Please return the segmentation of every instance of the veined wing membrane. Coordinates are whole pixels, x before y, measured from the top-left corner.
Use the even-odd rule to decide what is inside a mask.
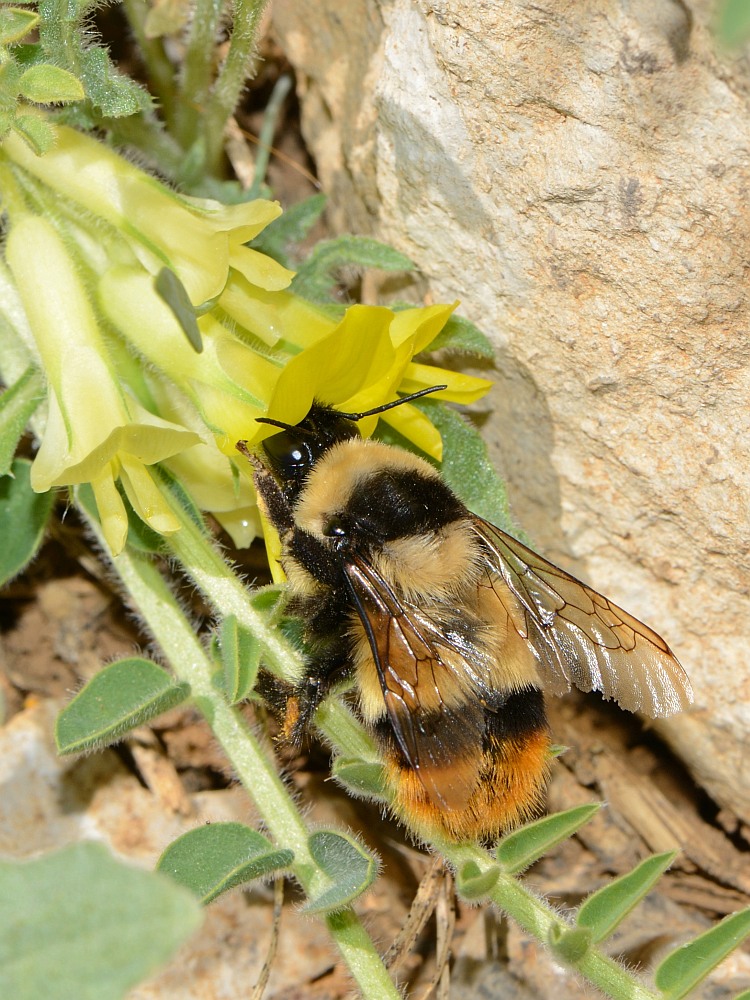
[[[584,691],[597,690],[606,698],[615,700],[626,710],[643,712],[653,717],[670,715],[685,709],[692,702],[692,691],[689,680],[669,647],[657,633],[603,596],[547,561],[517,540],[479,517],[472,521],[486,552],[486,587],[493,589],[517,630],[528,642],[537,659],[541,679],[546,690],[560,695],[574,686]],[[517,608],[508,608],[508,600],[517,602]]]

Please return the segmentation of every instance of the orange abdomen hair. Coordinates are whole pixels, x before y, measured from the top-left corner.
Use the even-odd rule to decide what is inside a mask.
[[[392,808],[406,824],[428,840],[432,831],[454,840],[491,840],[533,817],[542,810],[551,757],[550,735],[541,691],[534,685],[507,695],[493,705],[470,700],[439,717],[441,721],[427,751],[408,759],[384,720],[374,727],[383,747],[387,776],[393,792]],[[430,732],[430,716],[426,714],[416,721],[417,730]]]
[[[473,755],[457,758],[452,767],[454,773],[445,775],[446,780],[455,780],[457,771],[467,771],[479,776],[465,804],[453,807],[437,802],[428,792],[417,771],[399,762],[389,754],[386,766],[388,778],[395,791],[393,809],[410,828],[428,838],[431,828],[454,840],[494,840],[507,831],[532,818],[542,810],[550,760],[550,740],[548,731],[541,730],[503,741]]]

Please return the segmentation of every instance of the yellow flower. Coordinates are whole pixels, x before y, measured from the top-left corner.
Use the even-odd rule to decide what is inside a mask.
[[[92,483],[106,539],[115,554],[123,548],[127,534],[127,513],[115,483],[119,478],[135,512],[158,532],[174,531],[179,526],[146,468],[199,442],[197,434],[147,412],[134,397],[123,391],[110,365],[89,299],[61,237],[50,223],[38,216],[22,215],[14,218],[5,253],[21,297],[48,382],[48,417],[41,445],[32,467],[31,482],[36,492],[86,482]]]
[[[175,384],[192,402],[227,454],[234,455],[234,445],[264,412],[281,367],[259,355],[222,325],[212,311],[198,319],[204,349],[199,353],[191,346],[173,312],[155,291],[151,277],[139,267],[115,267],[109,269],[99,282],[99,300],[102,311],[130,344],[170,382]]]
[[[12,224],[7,253],[49,383],[48,421],[31,477],[36,490],[91,481],[109,544],[117,552],[126,541],[127,517],[118,482],[136,512],[158,532],[176,531],[177,524],[147,467],[163,461],[204,509],[213,513],[240,544],[247,544],[259,527],[249,480],[237,475],[237,440],[258,444],[273,430],[256,419],[265,415],[292,425],[303,419],[315,399],[347,412],[367,411],[402,395],[444,384],[443,399],[466,403],[481,396],[491,383],[414,361],[442,329],[455,306],[445,305],[394,312],[382,307],[352,306],[340,320],[287,290],[293,273],[246,244],[280,213],[278,204],[261,200],[232,205],[179,195],[97,141],[61,126],[56,147],[40,157],[12,133],[4,141],[0,155],[13,166],[6,178],[26,172],[25,184],[3,190]],[[382,414],[384,420],[434,459],[442,459],[441,436],[420,408],[406,404]],[[173,310],[154,289],[154,277],[165,266],[178,275],[195,310],[203,350],[195,350]],[[28,190],[58,224],[24,212]],[[110,352],[101,336],[94,308],[108,321]],[[360,421],[362,435],[373,433],[377,416]],[[87,287],[95,288],[96,302],[88,300]]]
[[[191,301],[196,307],[219,296],[224,289],[232,266],[259,287],[270,289],[286,288],[293,274],[263,254],[243,246],[282,212],[279,204],[260,199],[228,206],[212,200],[182,197],[99,142],[69,128],[59,126],[56,146],[43,156],[36,156],[22,140],[11,133],[3,140],[3,154],[49,188],[112,225],[125,238],[140,262],[154,276],[164,265],[177,273]]]
[[[486,392],[491,384],[488,380],[457,374],[437,367],[414,364],[412,357],[427,346],[442,329],[456,306],[448,305],[409,309],[395,314],[388,308],[358,305],[349,308],[340,323],[287,362],[274,387],[266,416],[294,425],[305,417],[314,399],[346,412],[363,412],[395,399],[399,395],[438,385],[447,385],[436,397],[463,403],[474,401]],[[382,418],[436,461],[442,460],[442,443],[439,433],[426,416],[412,404],[405,404],[383,413]],[[246,438],[252,446],[275,431],[262,423]],[[376,427],[378,416],[361,420],[358,426],[363,436],[369,436]]]

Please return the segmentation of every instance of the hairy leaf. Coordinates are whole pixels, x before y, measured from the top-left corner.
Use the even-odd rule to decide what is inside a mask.
[[[331,240],[319,242],[306,260],[300,267],[291,285],[291,291],[314,302],[325,302],[331,300],[341,269],[349,267],[364,270],[370,268],[391,271],[410,271],[415,266],[406,256],[388,246],[370,238],[344,235]]]
[[[131,729],[145,723],[176,706],[189,697],[190,689],[187,683],[175,683],[165,670],[150,660],[136,657],[121,660],[107,666],[94,676],[58,716],[55,735],[59,753],[66,754],[102,747],[115,742]]]
[[[54,504],[54,493],[50,492],[40,494],[33,491],[30,482],[31,463],[26,459],[18,458],[13,461],[9,474],[0,478],[0,522],[3,526],[3,540],[0,546],[0,587],[21,572],[35,556],[43,539],[45,530]]]
[[[578,926],[589,930],[594,941],[598,942],[607,938],[638,903],[647,895],[666,869],[670,866],[679,852],[671,851],[647,858],[631,871],[610,882],[589,896],[580,906],[576,919]]]
[[[308,913],[329,912],[341,909],[349,904],[369,887],[377,876],[378,861],[352,837],[333,831],[320,830],[311,834],[308,841],[311,854],[316,862],[333,883],[304,905],[303,911]]]
[[[167,847],[157,863],[157,870],[167,874],[176,881],[187,888],[205,905],[230,889],[289,867],[294,859],[294,853],[288,849],[276,849],[268,839],[253,829],[237,822],[209,823],[186,833]]]
[[[201,909],[191,894],[160,874],[144,871],[114,859],[101,844],[80,843],[30,861],[0,861],[0,996],[11,1000],[121,1000],[130,989],[165,963],[202,921]]]

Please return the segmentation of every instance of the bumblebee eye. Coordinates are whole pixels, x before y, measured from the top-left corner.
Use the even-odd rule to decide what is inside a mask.
[[[329,537],[342,537],[346,535],[346,530],[339,515],[334,515],[328,520],[323,529],[324,536]]]
[[[263,443],[264,449],[275,472],[287,482],[299,482],[307,476],[318,457],[318,449],[314,447],[314,442],[290,431],[286,431],[270,438]]]

